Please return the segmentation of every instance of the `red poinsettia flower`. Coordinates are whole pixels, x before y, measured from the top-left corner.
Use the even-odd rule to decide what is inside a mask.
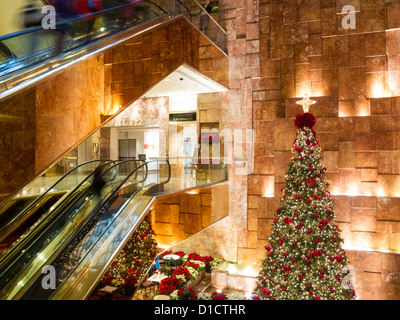
[[[189,271],[186,267],[182,266],[178,267],[178,268],[174,270],[173,275],[183,275],[187,278],[190,278],[191,276],[190,272]]]
[[[181,257],[185,256],[185,253],[182,251],[178,251],[173,254],[178,255]]]
[[[212,296],[212,300],[224,300],[226,299],[226,295],[221,292],[222,293],[217,292],[213,292],[215,293],[212,293],[211,298]]]

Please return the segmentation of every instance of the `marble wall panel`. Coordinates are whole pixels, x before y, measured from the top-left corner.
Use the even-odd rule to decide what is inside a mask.
[[[30,89],[13,96],[0,103],[1,114],[0,119],[0,156],[1,160],[0,173],[0,198],[13,192],[27,183],[27,179],[32,178],[35,174],[35,154],[36,124],[36,112],[35,108],[36,102],[36,89]]]
[[[399,14],[399,1],[339,0],[324,0],[313,3],[309,1],[296,2],[278,1],[264,3],[262,9],[264,20],[260,24],[260,75],[267,80],[257,82],[257,91],[274,90],[276,115],[272,148],[275,152],[275,197],[279,199],[281,195],[276,191],[282,183],[288,160],[278,152],[289,152],[291,145],[291,121],[300,110],[296,103],[306,88],[317,103],[310,110],[317,118],[316,130],[323,152],[324,161],[328,169],[328,179],[335,194],[336,216],[342,227],[346,245],[352,248],[387,250],[396,250],[399,244],[396,200],[399,195],[396,191],[398,187],[398,167],[399,133],[398,123],[399,105],[397,96],[399,91],[398,82],[400,47],[396,20]],[[366,259],[364,267],[357,261],[357,278],[362,298],[396,297],[400,294],[395,280],[385,282],[387,272],[377,267],[376,275],[368,266],[370,259]],[[262,197],[258,186],[252,185],[260,182],[260,176],[249,177],[248,195],[249,215],[254,216],[253,210],[261,210],[261,219],[267,219],[266,211],[262,209]],[[348,4],[355,6],[357,25],[356,30],[344,30],[341,25],[341,9]],[[263,120],[262,100],[270,96],[257,94],[253,99],[253,119]],[[257,226],[259,240],[264,238],[270,227],[265,220],[259,220]],[[353,251],[351,255],[358,259],[362,256],[362,252]],[[259,147],[257,155],[261,160],[265,150]],[[260,134],[268,128],[257,128]],[[306,12],[309,5],[313,8],[312,12]],[[375,253],[367,253],[366,257],[373,257]],[[258,126],[258,122],[253,122],[254,128]]]

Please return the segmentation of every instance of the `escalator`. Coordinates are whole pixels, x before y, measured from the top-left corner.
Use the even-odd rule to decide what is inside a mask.
[[[7,91],[23,83],[60,68],[88,55],[93,50],[97,50],[112,44],[116,40],[106,41],[111,37],[127,29],[137,28],[146,23],[155,23],[161,19],[169,19],[169,0],[143,0],[138,2],[131,2],[117,7],[102,9],[94,13],[60,18],[56,11],[56,25],[49,23],[45,25],[46,30],[41,26],[5,35],[0,37],[0,93]]]
[[[161,165],[159,161],[147,162],[136,168],[136,160],[129,160],[120,162],[104,170],[103,176],[106,183],[100,195],[96,195],[95,189],[91,185],[74,200],[56,215],[52,215],[17,244],[0,262],[0,299],[52,299],[60,289],[71,288],[71,277],[76,269],[82,265],[82,261],[93,263],[101,256],[103,260],[105,256],[104,249],[112,248],[108,255],[113,256],[118,250],[114,247],[123,245],[122,237],[126,237],[135,230],[131,230],[138,224],[134,222],[127,223],[130,218],[138,222],[145,211],[143,205],[150,202],[152,192],[158,192],[163,184],[168,183],[170,176],[169,164],[166,160],[168,175],[162,180],[160,170]],[[42,268],[49,265],[53,266],[57,273],[57,290],[44,290],[42,286]],[[149,167],[154,163],[158,164],[155,170]],[[120,229],[128,228],[127,234]],[[99,269],[98,277],[103,271]],[[121,219],[126,221],[121,225]],[[91,282],[85,281],[86,285]]]
[[[73,200],[76,196],[88,183],[89,177],[97,166],[111,164],[115,163],[115,161],[102,161],[94,160],[79,165],[69,171],[60,178],[56,177],[57,181],[48,187],[45,187],[45,177],[41,177],[37,179],[18,194],[7,201],[0,209],[0,256],[2,256],[32,228],[42,220],[46,215]]]

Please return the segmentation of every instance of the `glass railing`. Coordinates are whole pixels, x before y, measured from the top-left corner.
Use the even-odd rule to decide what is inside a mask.
[[[59,249],[47,259],[46,265],[51,265],[56,270],[56,284],[57,288],[55,290],[47,290],[42,287],[42,281],[41,277],[34,276],[35,280],[29,284],[29,289],[18,295],[20,299],[48,299],[55,295],[55,292],[62,286],[83,260],[92,263],[96,257],[92,255],[94,248],[100,249],[104,254],[104,249],[107,245],[106,239],[113,235],[115,238],[115,232],[125,225],[127,227],[132,228],[134,224],[121,223],[121,219],[125,219],[128,214],[138,202],[143,194],[149,192],[151,188],[169,182],[169,174],[163,179],[160,170],[161,165],[159,161],[153,161],[141,165],[127,174],[123,174],[127,169],[128,162],[115,165],[111,170],[106,171],[104,176],[111,177],[118,171],[118,179],[114,178],[110,181],[113,186],[112,191],[108,192],[106,197],[102,194],[102,199],[90,214],[90,219],[79,228],[73,231],[74,235]],[[121,235],[119,231],[117,237],[119,240]],[[168,162],[163,161],[163,164],[168,166]],[[55,245],[50,245],[53,249]],[[104,187],[109,188],[108,184]],[[105,179],[107,182],[109,178]]]
[[[219,20],[218,16],[219,8],[210,6],[208,7],[201,5],[199,1],[195,0],[177,0],[177,11],[182,14],[197,28],[224,52],[227,53],[227,33],[224,27]]]
[[[6,35],[0,37],[0,79],[7,79],[10,75],[14,75],[23,68],[32,67],[52,58],[59,57],[71,51],[102,39],[112,34],[157,18],[161,16],[167,16],[170,9],[168,2],[170,0],[162,0],[148,1],[144,0],[139,2],[131,3],[112,8],[103,9],[95,13],[71,16],[72,14],[67,15],[57,14],[56,25],[49,24],[45,30],[42,26]],[[7,84],[3,83],[0,87],[0,91],[7,89]]]
[[[102,175],[106,184],[102,189],[101,193],[97,193],[93,183],[71,203],[65,208],[60,209],[58,212],[53,212],[14,247],[0,262],[0,299],[7,299],[17,294],[42,267],[51,256],[80,231],[91,219],[96,208],[102,207],[102,205],[119,185],[125,180],[127,173],[134,171],[137,166],[137,161],[133,160],[131,161],[124,161],[110,167],[106,167]]]
[[[186,157],[150,158],[150,160],[169,160],[171,168],[171,178],[169,182],[163,186],[163,190],[158,193],[159,195],[163,195],[189,189],[205,187],[217,183],[222,182],[228,179],[228,168],[224,158],[218,157],[207,156],[199,154],[199,157]],[[207,147],[207,154],[208,152],[208,144]]]

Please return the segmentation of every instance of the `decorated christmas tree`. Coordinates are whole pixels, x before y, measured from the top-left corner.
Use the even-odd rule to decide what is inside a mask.
[[[125,294],[132,294],[134,289],[136,288],[146,273],[157,253],[157,243],[153,237],[154,232],[152,228],[150,214],[148,214],[141,223],[115,259],[104,276],[101,282],[101,286],[110,285],[121,288]]]
[[[343,300],[354,299],[356,293],[351,289],[349,271],[346,266],[348,262],[345,251],[341,247],[343,240],[340,235],[341,231],[334,221],[333,201],[329,192],[326,177],[326,169],[323,165],[321,150],[314,127],[316,119],[308,110],[310,99],[303,101],[304,113],[296,115],[295,125],[298,129],[296,139],[292,148],[293,155],[287,171],[285,185],[282,189],[282,196],[280,207],[276,209],[272,233],[266,247],[266,257],[262,262],[262,269],[259,274],[257,286],[254,293],[261,299],[298,300]]]

